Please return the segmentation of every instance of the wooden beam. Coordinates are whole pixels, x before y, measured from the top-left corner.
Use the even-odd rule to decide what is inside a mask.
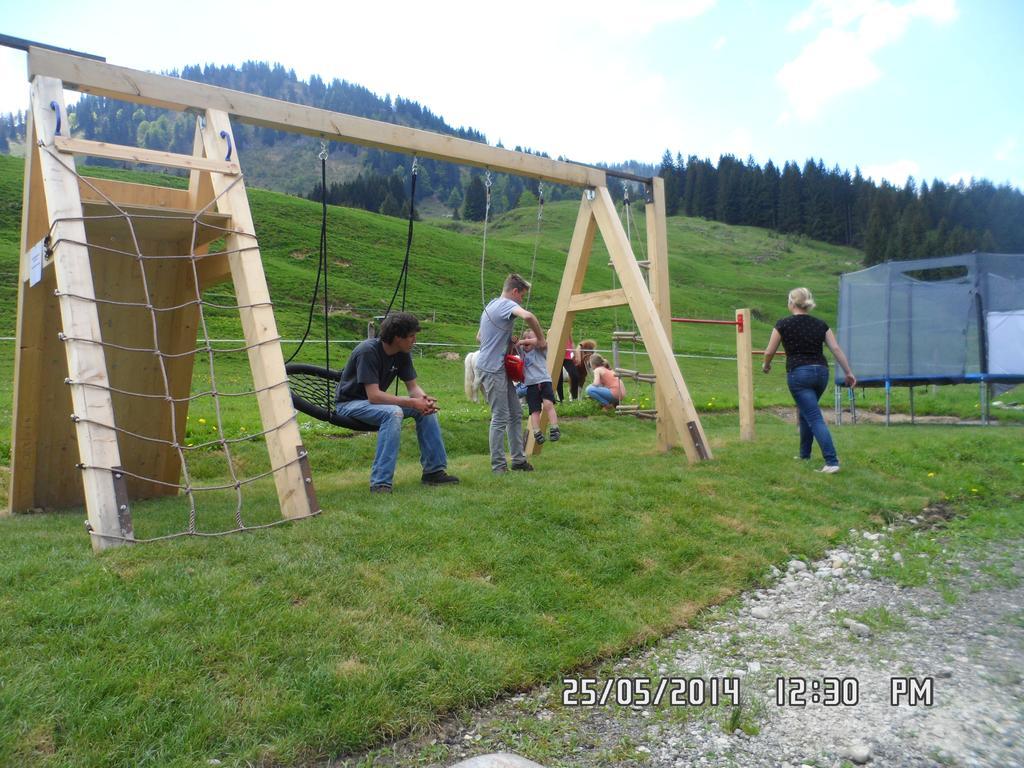
[[[77,461],[77,448],[72,424],[66,415],[71,412],[70,395],[62,380],[68,375],[65,355],[57,336],[60,330],[58,301],[54,293],[56,286],[52,267],[44,268],[43,279],[33,287],[29,285],[28,251],[48,233],[49,225],[32,110],[29,109],[26,122],[26,141],[17,309],[11,432],[11,473],[6,514],[47,506],[68,506],[82,502],[82,486],[79,477],[66,469]],[[65,466],[62,471],[56,466],[62,459]]]
[[[310,498],[306,490],[307,482],[295,452],[304,450],[288,387],[280,385],[286,378],[283,355],[259,249],[256,245],[255,230],[243,180],[216,173],[210,173],[218,210],[231,216],[234,231],[226,236],[225,243],[245,340],[263,429],[267,431],[265,441],[274,475],[282,515],[289,519],[307,516],[317,511],[310,508]],[[202,135],[207,156],[220,151],[222,131],[234,142],[227,112],[208,110]]]
[[[79,190],[83,203],[96,202],[106,202],[107,198],[123,202],[154,207],[187,210],[196,210],[189,203],[189,198],[186,190],[147,184],[133,183],[95,177],[80,177],[79,182]]]
[[[157,75],[31,46],[28,55],[28,77],[45,76],[60,79],[67,88],[86,93],[181,111],[193,109],[220,111],[246,123],[338,141],[453,162],[574,186],[589,187],[605,184],[605,172],[599,169],[491,146],[451,136],[329,111],[167,76]],[[223,157],[224,144],[218,138],[215,152],[208,152],[206,156]]]
[[[671,305],[667,240],[664,182],[660,176],[652,180],[651,200],[645,205],[648,252],[648,279],[651,297],[659,320],[664,328],[671,345],[672,338]],[[667,383],[663,382],[654,386],[654,400],[658,414],[656,431],[659,449],[667,450],[683,443],[684,437],[675,430],[674,424],[660,404],[668,401],[669,395],[665,388]]]
[[[62,470],[71,475],[81,471],[87,513],[92,532],[93,548],[99,550],[121,544],[133,535],[127,509],[119,509],[113,468],[121,466],[117,435],[109,425],[115,424],[104,350],[98,343],[102,338],[95,297],[89,253],[85,245],[86,239],[78,181],[74,169],[74,160],[69,158],[67,168],[43,147],[38,153],[48,216],[55,244],[54,267],[57,289],[61,292],[60,311],[64,335],[70,338],[64,342],[68,375],[74,383],[70,388],[75,415],[80,418],[75,427],[82,470],[70,465]],[[64,113],[63,88],[59,80],[38,76],[32,86],[32,111],[37,134],[44,144],[51,144],[52,133],[41,129],[52,117],[49,105],[54,101]]]
[[[103,158],[189,170],[206,170],[232,175],[236,175],[242,171],[237,163],[204,158],[196,158],[191,156],[95,141],[58,136],[54,138],[54,146],[62,153]]]
[[[755,427],[752,368],[753,364],[751,313],[749,308],[736,310],[737,330],[736,340],[738,383],[740,434],[741,440],[752,442],[755,438]]]
[[[214,198],[214,193],[209,174],[193,168],[189,175],[189,183],[187,194],[190,209],[198,211],[207,207]],[[193,156],[197,158],[203,158],[205,152],[202,133],[200,125],[201,121],[197,118],[195,127],[193,149]]]
[[[230,226],[230,217],[215,211],[207,211],[196,217],[192,211],[140,205],[117,201],[116,208],[105,201],[83,201],[83,211],[90,244],[120,242],[122,248],[130,251],[134,250],[132,231],[138,240],[185,242],[184,254],[190,253],[190,244],[201,246],[225,237]],[[130,218],[119,215],[123,210]]]
[[[575,295],[571,298],[568,309],[569,313],[609,307],[626,305],[630,302],[621,288]]]
[[[223,253],[215,253],[196,260],[196,268],[201,292],[212,286],[231,279],[232,274],[230,265],[227,255]]]
[[[595,199],[592,205],[593,214],[615,266],[622,287],[629,299],[633,316],[640,330],[658,382],[665,382],[665,402],[659,404],[659,410],[665,409],[673,421],[676,433],[684,435],[683,445],[690,463],[713,457],[686,385],[672,352],[671,343],[655,307],[616,211],[613,201],[606,187],[598,187],[595,191]]]

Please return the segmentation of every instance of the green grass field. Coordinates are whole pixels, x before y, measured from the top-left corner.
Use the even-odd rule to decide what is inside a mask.
[[[900,543],[915,580],[941,577],[929,570],[940,558],[910,558],[910,554],[1022,538],[1024,450],[1019,427],[857,425],[834,429],[844,471],[827,477],[794,460],[796,429],[770,410],[791,405],[781,372],[756,378],[757,441],[738,440],[734,360],[731,328],[677,328],[673,344],[717,459],[690,467],[681,452],[657,453],[652,423],[604,415],[589,401],[562,404],[563,442],[545,448],[534,473],[493,477],[487,463],[487,408],[462,396],[462,363],[443,354],[470,349],[480,306],[480,228],[474,224],[417,224],[409,307],[426,319],[416,363],[422,384],[440,399],[451,470],[464,480],[458,487],[422,488],[412,430],[407,427],[393,496],[383,498],[366,493],[375,437],[349,434],[301,417],[323,514],[314,519],[235,536],[154,543],[92,554],[79,508],[0,520],[0,766],[201,766],[216,758],[228,766],[306,765],[362,750],[508,692],[523,689],[651,641],[758,582],[771,564],[814,556],[855,528],[877,528],[938,501],[957,512],[940,539],[913,536]],[[834,320],[838,273],[858,266],[858,252],[700,220],[671,219],[669,229],[674,314],[727,318],[737,306],[755,310],[754,346],[762,346],[790,288],[803,283],[816,292],[823,318]],[[331,210],[332,336],[352,340],[388,304],[404,251],[405,223],[358,211]],[[250,194],[281,333],[286,339],[302,335],[315,268],[320,209],[310,202],[253,189]],[[0,156],[0,267],[8,278],[0,311],[1,335],[14,335],[21,163]],[[493,224],[484,274],[492,294],[507,270],[530,271],[536,212],[519,209]],[[575,216],[574,204],[547,205],[532,308],[548,320]],[[180,497],[132,504],[137,535],[156,536],[184,529],[189,511]],[[977,388],[919,389],[917,412],[975,417]],[[259,481],[243,490],[247,524],[270,523],[279,517],[270,481]],[[202,531],[231,526],[234,492],[203,497],[198,518]],[[607,348],[612,330],[630,321],[612,310],[585,315],[575,338],[592,337]],[[222,421],[225,435],[243,437],[260,429],[252,406],[227,400]],[[195,446],[216,435],[213,405],[200,399],[190,412],[188,439]],[[228,476],[220,450],[194,450],[193,476],[212,485]],[[249,380],[244,360],[227,355],[215,371],[219,382],[242,390]],[[267,463],[261,442],[236,443],[235,466],[254,473]],[[604,253],[594,253],[587,288],[612,287]],[[8,340],[0,351],[0,379],[12,382],[14,345]],[[237,323],[226,315],[212,320],[213,336],[237,338]],[[623,365],[645,370],[642,354],[625,348]],[[4,464],[10,455],[9,423],[0,434]],[[0,408],[11,412],[10,384],[0,387]],[[197,364],[196,391],[207,386],[209,373]],[[650,396],[645,384],[630,386],[637,401]],[[314,344],[302,356],[315,363],[323,352]]]

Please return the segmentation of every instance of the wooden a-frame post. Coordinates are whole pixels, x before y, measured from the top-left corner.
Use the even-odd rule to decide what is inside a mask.
[[[315,512],[306,487],[312,482],[304,468],[305,453],[288,388],[281,384],[287,380],[284,361],[260,252],[256,244],[255,229],[243,180],[212,172],[210,176],[218,210],[231,216],[234,231],[226,236],[225,243],[231,277],[234,286],[258,404],[272,468],[281,468],[274,475],[282,515],[287,518],[303,517]],[[234,148],[233,135],[227,113],[211,109],[206,112],[205,125],[202,129],[202,140],[207,157],[212,157],[225,146],[223,138]]]
[[[630,308],[650,357],[656,378],[659,416],[665,420],[659,431],[659,447],[666,448],[681,442],[690,463],[712,458],[712,453],[686,385],[673,355],[667,309],[667,264],[661,263],[649,292],[607,188],[601,185],[583,195],[556,304],[548,341],[548,350],[563,350],[570,335],[575,314],[584,310],[626,305]],[[601,233],[622,288],[583,294],[582,287],[596,231]],[[667,259],[662,235],[657,234],[657,221],[647,224],[655,230],[656,255],[652,259]],[[548,354],[549,374],[555,379],[562,364],[561,355]],[[531,434],[527,444],[527,451],[536,454],[539,450]],[[654,202],[652,206],[655,217],[663,213]],[[656,306],[652,293],[656,293],[661,307]]]
[[[234,143],[227,114],[209,108],[191,156],[68,138],[62,81],[39,74],[32,80],[25,179],[12,434],[12,481],[7,512],[84,504],[95,550],[134,541],[130,499],[177,493],[181,469],[177,445],[184,437],[198,322],[197,293],[228,278],[233,282],[259,410],[283,517],[298,518],[318,511],[289,392],[275,320],[239,165],[219,157]],[[189,169],[191,182],[187,191],[105,180],[78,178],[74,157],[77,153]],[[48,234],[53,256],[30,275],[29,251]],[[162,308],[142,323],[140,280],[145,277],[153,307]],[[206,256],[208,243],[224,233],[225,253]],[[118,208],[142,214],[130,227],[117,213]],[[160,360],[139,352],[156,344],[163,356]],[[176,255],[191,251],[199,258],[194,265]],[[143,260],[129,256],[136,249],[151,258]],[[207,228],[193,229],[193,216]],[[127,396],[128,391],[156,400]]]
[[[15,509],[79,500],[83,492],[95,549],[113,546],[133,536],[123,479],[116,471],[121,465],[104,348],[95,342],[101,338],[100,327],[82,207],[73,158],[58,158],[45,149],[52,145],[58,119],[66,115],[61,81],[37,76],[32,85],[26,168],[18,310],[12,448],[12,481],[8,508]],[[48,233],[52,245],[52,259],[43,270],[44,280],[29,286],[28,252]],[[77,444],[77,462],[70,454],[68,440],[72,433]],[[58,337],[53,310],[59,308],[60,329]],[[77,464],[82,477],[80,482],[69,469]],[[74,384],[67,398],[64,377]],[[61,407],[70,400],[71,412]],[[54,291],[60,294],[54,308]],[[66,360],[60,366],[58,354]]]

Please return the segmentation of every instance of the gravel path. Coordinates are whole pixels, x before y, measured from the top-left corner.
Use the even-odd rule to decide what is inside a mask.
[[[902,557],[888,546],[886,533],[853,532],[847,544],[814,563],[790,562],[785,573],[773,568],[768,587],[743,595],[738,608],[720,609],[697,629],[681,630],[643,653],[580,675],[596,677],[598,694],[608,679],[650,678],[652,691],[667,677],[666,693],[660,706],[638,706],[636,683],[616,682],[603,706],[564,706],[562,684],[512,697],[445,727],[431,739],[409,740],[337,766],[446,766],[467,757],[498,752],[519,753],[551,768],[622,766],[685,768],[692,766],[842,767],[865,764],[898,768],[933,766],[1024,767],[1024,565],[1019,560],[1020,543],[1003,544],[982,555],[942,565],[951,575],[943,587],[903,587],[872,575],[882,563],[900,565]],[[690,691],[710,696],[713,680],[732,679],[739,688],[740,707],[732,706],[728,682],[719,687],[719,706],[670,706],[666,700],[681,678],[694,679]],[[892,680],[913,677],[918,695],[932,694],[932,702],[890,704]],[[778,678],[806,680],[805,705],[800,705],[799,683],[786,686],[786,705],[776,704]],[[845,705],[827,706],[817,701],[819,694],[848,699]]]

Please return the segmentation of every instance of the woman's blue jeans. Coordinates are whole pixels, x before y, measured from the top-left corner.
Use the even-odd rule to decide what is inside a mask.
[[[446,468],[447,458],[437,414],[425,416],[415,409],[383,404],[377,405],[365,400],[341,402],[335,407],[338,414],[379,426],[375,458],[372,466],[370,480],[371,486],[383,485],[391,487],[399,452],[402,422],[406,418],[414,418],[420,451],[420,459],[424,475]]]
[[[787,384],[798,409],[800,442],[799,454],[801,459],[810,459],[813,439],[817,441],[827,465],[838,465],[839,463],[832,438],[819,406],[819,400],[829,383],[829,370],[827,366],[813,365],[803,365],[787,373]]]
[[[586,394],[593,399],[599,402],[602,406],[617,405],[619,401],[612,394],[610,388],[596,385],[589,385],[586,389]]]

